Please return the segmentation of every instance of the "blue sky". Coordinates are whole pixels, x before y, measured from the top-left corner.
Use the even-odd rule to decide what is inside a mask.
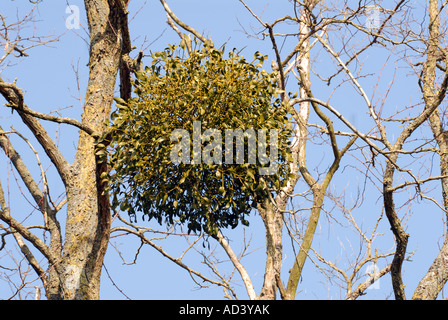
[[[62,108],[61,115],[79,119],[82,111],[81,102],[83,98],[88,77],[88,35],[82,0],[55,1],[44,0],[35,10],[36,23],[21,31],[26,34],[60,35],[59,40],[29,51],[30,56],[0,72],[4,81],[18,80],[17,85],[24,90],[27,104],[34,110],[50,113]],[[114,246],[119,248],[123,257],[130,263],[140,245],[139,241],[130,237],[112,238],[105,261],[105,266],[113,281],[103,272],[101,299],[126,299],[115,285],[132,299],[223,299],[222,288],[214,288],[197,290],[188,273],[148,246],[142,247],[136,264],[124,265]],[[274,55],[269,41],[261,41],[247,35],[243,30],[259,30],[259,25],[238,1],[200,0],[171,0],[169,4],[178,17],[212,39],[217,46],[226,43],[229,49],[235,47],[243,50],[242,54],[250,57],[258,50],[272,59]],[[404,272],[409,296],[434,258],[443,229],[441,212],[433,205],[423,202],[412,208],[413,215],[409,215],[408,230],[411,234],[409,251],[416,250],[412,263],[405,263]],[[132,0],[129,10],[131,19],[130,27],[132,40],[137,49],[134,54],[151,44],[148,50],[155,51],[163,50],[169,43],[179,43],[178,35],[166,24],[166,15],[159,1],[153,0]],[[382,90],[394,79],[394,86],[388,97],[386,107],[393,110],[419,98],[415,79],[401,73],[398,78],[394,78],[395,65],[383,51],[379,50],[377,55],[374,50],[361,57],[366,66],[363,72],[378,72],[379,66],[386,65],[381,84]],[[251,217],[249,228],[225,231],[238,253],[244,235],[251,240],[250,254],[242,260],[250,274],[258,293],[262,285],[264,268],[264,228],[260,219],[256,214]],[[332,222],[332,215],[323,213],[315,241],[316,246],[331,256],[332,261],[344,260],[347,252],[356,254],[359,238],[349,229]],[[300,299],[337,299],[344,295],[344,290],[330,283],[315,270],[314,266],[309,260],[305,266],[303,281],[299,283]],[[342,163],[330,190],[335,193],[351,187],[345,198],[348,205],[356,195],[356,187],[363,187],[364,177],[352,167],[359,164],[355,158],[347,157]],[[367,109],[359,110],[359,99],[348,86],[343,86],[332,98],[332,102],[346,112],[350,121],[363,128],[372,124],[365,121]],[[70,127],[44,123],[45,127],[55,138],[66,157],[71,163],[76,149],[78,131]],[[362,226],[369,230],[381,211],[381,198],[377,190],[369,186],[368,196],[360,209],[354,211]],[[247,4],[267,22],[289,13],[291,7],[287,0],[268,1],[246,0]],[[4,187],[8,181],[12,212],[21,212],[24,217],[32,212],[19,195],[14,176],[0,171],[0,178]],[[4,4],[0,10],[11,22],[29,12],[33,7],[25,0],[16,1],[2,0]],[[66,9],[68,4],[78,6],[81,11],[81,25],[79,29],[67,30],[65,22],[68,16]],[[367,298],[382,299],[393,296],[388,275],[380,280],[381,290],[369,289]],[[308,162],[313,163],[330,162],[329,149],[318,145],[310,147]],[[385,219],[381,221],[380,249],[393,251],[394,243]],[[6,131],[11,124],[18,130],[25,129],[18,119],[7,110],[0,112],[0,124]],[[32,169],[38,173],[34,156],[18,137],[12,137],[23,157]],[[187,246],[182,239],[161,242],[163,249],[177,256]],[[289,240],[285,237],[285,262],[282,275],[285,282],[294,257]],[[63,188],[51,166],[48,173],[52,188],[53,197],[61,196]],[[328,59],[322,49],[316,57],[315,68],[322,71],[332,70]],[[207,273],[199,255],[189,251],[184,262]],[[316,88],[324,101],[331,93],[332,87],[327,88],[316,81]],[[376,77],[363,79],[369,96],[374,94]],[[236,282],[236,289],[241,299],[247,297],[242,282]],[[8,289],[0,282],[0,298],[6,297]],[[225,261],[219,265],[228,273],[232,272],[230,264]],[[282,45],[282,52],[286,52],[295,43],[288,41]],[[220,252],[214,242],[210,241],[212,251]],[[45,168],[50,166],[48,159],[42,159]],[[5,163],[5,155],[0,153],[0,162]],[[335,216],[340,216],[339,211],[330,212]],[[297,90],[296,86],[291,86],[291,90]],[[156,228],[161,228],[154,224],[148,224]],[[382,91],[376,97],[381,98]]]

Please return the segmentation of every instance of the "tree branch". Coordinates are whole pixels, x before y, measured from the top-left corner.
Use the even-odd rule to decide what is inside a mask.
[[[256,300],[257,296],[249,275],[244,267],[241,263],[238,258],[233,251],[228,242],[222,234],[221,232],[217,232],[216,236],[214,237],[223,248],[227,254],[233,264],[238,271],[242,279],[245,286],[250,299],[252,300]]]
[[[10,216],[10,209],[6,205],[3,189],[0,183],[0,219],[6,223],[10,226],[12,232],[17,232],[27,240],[31,242],[48,260],[51,264],[56,265],[58,260],[53,254],[48,246],[38,237],[32,233],[25,227],[16,220]],[[38,272],[39,275],[39,269]]]
[[[115,227],[110,230],[111,234],[118,231],[123,231],[127,233],[135,235],[141,239],[144,243],[149,245],[155,249],[164,256],[179,266],[187,271],[192,275],[195,275],[203,280],[208,282],[219,286],[228,287],[228,284],[216,281],[206,277],[197,271],[192,269],[182,262],[179,258],[175,258],[162,249],[162,247],[155,244],[155,243],[145,236],[143,230],[134,230],[129,228],[123,227]],[[135,226],[132,227],[136,228]]]
[[[213,42],[209,39],[206,38],[200,33],[192,27],[186,24],[179,19],[170,8],[165,0],[160,0],[160,1],[164,8],[167,13],[170,17],[175,22],[181,27],[187,31],[191,33],[197,38],[205,44],[211,46],[213,46]]]
[[[80,122],[78,120],[66,117],[59,117],[50,115],[35,111],[31,109],[25,105],[20,109],[17,105],[7,104],[6,106],[11,108],[16,111],[25,113],[29,115],[43,120],[64,124],[68,124],[76,127],[82,130],[88,134],[94,137],[98,137],[100,135],[87,125]]]
[[[35,117],[23,111],[23,109],[28,109],[24,103],[24,98],[21,90],[13,83],[5,83],[0,76],[0,92],[9,104],[12,105],[17,106],[17,110],[23,121],[33,133],[55,166],[64,184],[66,185],[70,177],[69,164],[63,156],[58,148],[43,127]]]
[[[359,285],[356,289],[349,293],[345,299],[346,300],[354,300],[358,298],[359,296],[363,295],[365,290],[369,287],[377,280],[391,271],[391,264],[389,264],[389,265],[380,270],[376,275],[371,276],[364,282]]]

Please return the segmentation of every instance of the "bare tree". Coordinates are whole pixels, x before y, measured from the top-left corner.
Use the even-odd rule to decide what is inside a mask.
[[[280,87],[286,91],[288,73],[294,73],[299,85],[300,96],[291,100],[284,94],[283,101],[293,107],[298,106],[292,113],[296,126],[295,136],[291,147],[294,157],[291,167],[295,175],[285,190],[277,190],[277,197],[271,202],[259,206],[258,210],[266,228],[266,242],[267,254],[264,284],[257,298],[274,299],[278,289],[283,299],[294,299],[305,261],[309,258],[320,215],[325,202],[331,201],[325,195],[344,155],[354,146],[355,142],[370,166],[385,166],[378,173],[379,191],[384,200],[384,212],[395,238],[396,248],[394,252],[379,253],[371,247],[376,234],[369,236],[359,228],[350,211],[338,201],[338,207],[364,240],[367,256],[353,265],[351,275],[324,258],[314,250],[318,260],[343,277],[346,289],[346,299],[353,299],[361,295],[378,277],[390,272],[396,299],[405,299],[404,286],[402,278],[402,264],[410,255],[407,251],[408,235],[395,206],[394,194],[413,185],[421,199],[434,200],[422,191],[423,186],[431,182],[445,179],[445,159],[441,159],[441,174],[433,176],[422,177],[420,168],[414,168],[401,157],[423,159],[424,154],[444,154],[445,140],[442,122],[436,111],[444,99],[446,91],[446,76],[442,76],[438,89],[434,84],[436,67],[444,73],[446,69],[437,62],[443,62],[445,57],[440,41],[438,20],[444,6],[439,7],[436,1],[429,3],[429,38],[422,32],[418,35],[411,30],[418,30],[409,18],[412,10],[407,1],[397,1],[389,6],[370,5],[367,1],[356,3],[352,8],[348,2],[342,2],[338,9],[331,7],[320,1],[293,1],[294,16],[279,17],[272,23],[264,22],[244,1],[240,1],[263,29],[257,36],[271,42],[275,58],[272,63],[273,70],[278,70]],[[383,107],[386,102],[375,104],[368,95],[362,83],[360,56],[373,49],[378,44],[389,50],[402,52],[413,51],[419,55],[425,52],[427,56],[422,72],[415,80],[420,83],[426,107],[420,111],[416,105],[386,116]],[[311,80],[311,48],[320,46],[336,64],[334,75],[323,77],[316,73],[317,79],[324,81],[329,85],[341,79],[334,87],[332,94],[341,86],[348,82],[355,89],[353,93],[365,106],[373,125],[368,131],[355,127],[343,113],[329,103],[330,98],[324,99],[315,98]],[[320,132],[326,135],[334,160],[318,179],[314,178],[307,163],[306,145],[311,141],[310,127],[319,128]],[[282,260],[283,246],[282,241],[285,216],[292,213],[287,220],[297,225],[288,227],[288,232],[299,248],[285,288],[280,280],[281,270],[284,265]],[[432,294],[425,297],[435,298],[443,287],[446,280],[441,269],[445,258],[444,247],[413,296],[419,298],[419,292],[431,282]],[[393,255],[394,259],[375,275],[355,287],[354,282],[364,264],[386,258]],[[296,211],[287,209],[287,203],[296,196],[310,195],[309,216],[304,220],[295,219]],[[439,148],[425,147],[433,138],[409,139],[428,119]],[[281,56],[277,38],[294,36],[299,40],[285,58]],[[286,22],[296,26],[296,33],[276,33],[275,28]],[[293,195],[300,176],[310,190]],[[399,138],[391,138],[390,123],[406,123],[398,132],[393,131]],[[181,23],[167,8],[167,4],[162,0],[168,13],[178,25],[190,32],[194,29]],[[359,21],[371,14],[379,15],[367,25]],[[400,172],[405,181],[394,186],[394,174]],[[311,110],[324,125],[309,122]],[[334,119],[347,128],[349,132],[335,129]],[[346,137],[346,144],[342,150],[337,146],[342,137]],[[416,114],[403,118],[399,115],[405,111]],[[410,205],[415,202],[415,196],[411,196],[405,201]],[[382,213],[374,225],[373,233],[382,219]],[[407,64],[414,70],[419,63],[410,64],[408,59]],[[418,42],[429,48],[422,52]],[[364,152],[367,148],[371,152],[367,159]],[[367,168],[366,179],[373,179]],[[250,283],[245,279],[246,288],[249,292]],[[390,87],[383,93],[386,100]],[[350,37],[345,37],[346,32],[351,32]],[[424,141],[415,147],[416,141]],[[412,146],[407,151],[404,146]]]
[[[108,146],[97,146],[96,141],[105,131],[109,120],[118,79],[120,97],[125,100],[131,98],[131,80],[133,73],[142,69],[144,50],[131,59],[132,45],[128,22],[128,0],[85,0],[89,37],[89,76],[81,120],[41,113],[28,106],[26,94],[17,81],[7,82],[0,78],[0,92],[15,117],[26,125],[35,140],[30,141],[22,131],[0,129],[0,145],[33,199],[35,208],[41,213],[41,225],[26,225],[9,206],[7,193],[0,183],[1,250],[5,247],[6,240],[12,237],[26,260],[28,269],[21,271],[11,295],[16,298],[24,287],[28,295],[39,295],[38,286],[33,290],[28,278],[31,268],[37,275],[48,299],[98,299],[104,255],[111,239],[132,236],[152,248],[185,271],[199,288],[219,285],[228,299],[241,298],[233,283],[239,278],[249,299],[295,299],[300,289],[301,279],[306,278],[305,263],[341,290],[341,298],[352,300],[362,296],[381,276],[390,275],[394,299],[406,299],[406,280],[403,276],[403,268],[414,253],[408,244],[411,211],[428,202],[442,212],[446,225],[448,208],[447,135],[444,126],[446,113],[445,97],[448,84],[446,42],[446,7],[435,0],[429,0],[427,10],[421,10],[405,0],[380,5],[373,1],[347,1],[293,0],[282,3],[290,13],[269,20],[242,0],[234,1],[252,17],[252,32],[246,34],[269,43],[272,57],[271,68],[277,73],[282,102],[290,108],[294,133],[290,148],[292,159],[289,164],[292,174],[285,187],[275,190],[275,197],[258,204],[257,211],[264,227],[265,255],[262,286],[258,289],[244,261],[251,251],[245,236],[242,244],[234,244],[223,229],[211,238],[204,234],[186,234],[180,226],[159,230],[128,221],[120,212],[112,212],[102,176],[109,171],[101,156]],[[21,26],[32,23],[32,13],[11,24],[1,14],[0,36],[5,49],[0,61],[1,68],[6,68],[17,57],[29,57],[33,47],[56,41],[58,36],[20,38]],[[445,230],[443,244],[429,269],[415,289],[412,299],[436,299],[448,279],[446,269],[448,244]],[[80,129],[74,163],[69,163],[43,126],[42,121],[66,124]],[[182,21],[165,0],[160,0],[169,26],[181,37],[188,53],[193,50],[192,37],[213,46],[213,40]],[[393,108],[390,96],[397,85],[395,78],[411,75],[415,86],[421,88],[421,96]],[[34,143],[39,144],[55,168],[64,187],[64,198],[56,200],[50,196],[50,185]],[[13,146],[11,136],[18,136],[33,151],[39,170],[39,181]],[[327,250],[340,236],[332,233],[351,231],[350,249],[342,248],[339,256]],[[184,241],[180,255],[168,252],[161,244],[174,239]],[[367,202],[374,198],[378,200],[373,217],[366,217],[359,213],[373,210]],[[203,267],[185,263],[185,256],[195,253]],[[322,225],[332,231],[326,243],[320,238]],[[67,213],[63,228],[58,214],[66,204]],[[368,54],[380,56],[385,62],[380,68],[377,60],[368,60]],[[437,159],[440,173],[433,174],[431,159]],[[355,172],[362,182],[355,186],[353,176],[344,172]],[[430,18],[413,18],[413,12],[423,12]],[[49,235],[49,241],[39,236],[35,229]],[[352,114],[362,119],[362,125],[351,120]],[[230,272],[221,269],[223,260],[230,266]],[[203,241],[214,242],[211,247],[201,248]],[[140,247],[130,263],[137,263]],[[365,273],[366,266],[374,266],[373,272]],[[382,234],[387,239],[382,244],[378,239]],[[342,188],[340,177],[348,181]],[[355,194],[349,202],[345,196]],[[13,269],[6,266],[5,275]],[[326,154],[318,161],[323,149]]]
[[[264,276],[264,283],[259,295],[255,294],[252,284],[240,261],[232,258],[227,242],[222,242],[223,236],[218,237],[218,241],[224,248],[235,267],[240,273],[250,298],[265,299],[275,299],[278,289],[283,299],[294,299],[299,281],[302,275],[303,266],[309,255],[327,189],[339,166],[341,159],[360,136],[373,146],[377,148],[366,135],[354,133],[350,135],[343,148],[339,149],[335,131],[332,119],[322,111],[320,107],[326,107],[334,111],[329,105],[315,98],[311,86],[311,48],[318,42],[339,61],[354,84],[359,86],[357,80],[346,66],[323,38],[329,31],[332,24],[351,24],[356,16],[364,12],[364,5],[353,11],[352,15],[344,19],[330,18],[316,22],[318,1],[294,2],[293,7],[295,17],[289,16],[281,17],[270,23],[264,22],[245,2],[240,0],[242,4],[262,27],[261,36],[271,42],[275,58],[272,62],[272,69],[278,72],[280,88],[286,90],[287,77],[293,73],[299,85],[300,96],[290,100],[286,94],[282,94],[283,101],[293,109],[292,116],[295,122],[295,134],[291,146],[293,157],[290,167],[293,175],[284,189],[278,190],[275,199],[259,205],[258,210],[266,228],[266,266]],[[306,224],[306,230],[298,242],[300,247],[292,267],[286,288],[281,281],[281,272],[283,264],[283,233],[285,217],[289,212],[287,208],[288,202],[293,198],[299,177],[302,177],[312,196],[310,215]],[[334,159],[323,179],[319,181],[311,175],[307,161],[306,145],[309,138],[309,117],[312,109],[324,125],[322,129],[329,137],[329,142]],[[200,36],[194,28],[185,24],[174,14],[165,1],[161,0],[169,18],[169,23],[184,40],[187,39],[178,30],[174,23],[188,32],[192,33],[203,41],[211,41]],[[292,36],[299,38],[293,50],[284,57],[281,56],[278,44],[278,38],[287,38]],[[297,31],[288,35],[278,34],[274,30],[285,22],[295,25]],[[382,256],[370,256],[366,261],[377,259]],[[295,239],[295,232],[288,232]],[[326,10],[322,5],[320,14]],[[371,108],[369,101],[367,101],[368,107]],[[342,11],[342,16],[347,11]],[[372,46],[373,42],[366,46]],[[311,42],[314,37],[316,41]]]

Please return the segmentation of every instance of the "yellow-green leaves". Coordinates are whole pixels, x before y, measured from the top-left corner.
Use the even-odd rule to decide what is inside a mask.
[[[276,95],[278,91],[275,74],[262,70],[262,64],[266,57],[259,53],[255,53],[253,62],[249,62],[232,50],[225,58],[224,51],[211,47],[200,47],[183,58],[177,53],[178,47],[169,46],[166,50],[152,54],[153,61],[144,71],[137,74],[134,83],[134,97],[128,101],[116,98],[117,110],[113,113],[110,128],[110,191],[114,198],[113,204],[126,210],[135,217],[137,213],[171,224],[176,220],[187,224],[188,230],[194,232],[203,230],[211,234],[222,227],[236,227],[240,221],[247,226],[246,216],[256,202],[261,202],[282,185],[289,172],[285,161],[288,157],[290,130],[286,109]],[[242,150],[234,138],[232,148],[227,148],[226,133],[239,129],[246,134],[242,139],[244,145]],[[259,133],[268,131],[266,153],[269,163],[260,162],[258,146],[261,142]],[[271,166],[277,170],[268,175],[259,172]],[[278,131],[275,142],[268,132],[273,130]],[[229,153],[234,153],[231,162],[225,162]],[[242,152],[238,162],[236,151]],[[173,156],[183,160],[174,161]],[[274,154],[273,141],[277,149]],[[253,131],[255,136],[248,136]]]

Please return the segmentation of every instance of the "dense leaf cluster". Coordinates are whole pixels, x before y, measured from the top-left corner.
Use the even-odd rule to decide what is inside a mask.
[[[113,198],[113,206],[129,212],[134,218],[138,212],[151,219],[170,224],[177,220],[187,224],[189,232],[205,231],[212,234],[220,228],[237,226],[239,222],[247,226],[246,217],[256,203],[260,203],[283,184],[288,174],[289,140],[291,132],[286,109],[278,97],[279,92],[275,74],[262,70],[262,63],[267,58],[256,52],[253,62],[249,62],[233,50],[224,58],[224,51],[209,47],[199,47],[184,58],[180,57],[181,50],[175,46],[170,46],[163,51],[153,54],[152,65],[137,74],[133,84],[135,97],[127,101],[116,99],[117,110],[113,113],[109,136],[111,172],[109,178],[110,191]],[[245,137],[244,161],[233,156],[233,163],[226,163],[226,154],[231,151],[236,153],[236,140],[232,149],[226,149],[224,136],[227,129],[253,130],[258,134],[262,128],[266,130],[266,157],[270,157],[274,141],[269,134],[273,129],[278,131],[278,155],[275,160],[278,166],[272,175],[260,174],[260,168],[268,167],[273,164],[261,161],[258,153],[256,163],[250,163],[251,152],[259,152],[248,147],[249,137]],[[201,123],[200,152],[208,152],[214,161],[193,163],[199,149],[194,149],[193,123]],[[188,156],[189,163],[179,163],[173,160],[173,149],[177,156]],[[173,134],[176,130],[190,133],[188,137],[174,139]],[[205,136],[206,129],[213,129],[223,135]],[[178,150],[182,141],[189,150]],[[257,134],[257,146],[262,143]]]

